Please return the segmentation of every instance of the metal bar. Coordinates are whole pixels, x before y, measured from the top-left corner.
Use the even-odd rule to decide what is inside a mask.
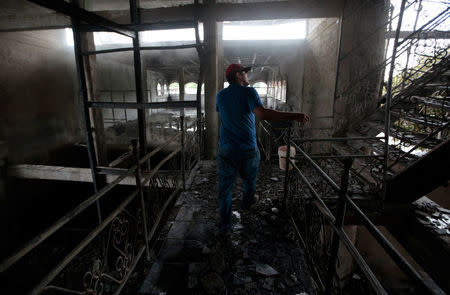
[[[399,16],[393,48],[391,60],[391,64],[389,73],[389,77],[387,85],[386,101],[385,110],[385,128],[384,133],[385,137],[384,152],[385,158],[383,164],[383,187],[382,202],[385,198],[386,192],[386,184],[388,175],[387,173],[389,150],[389,144],[390,122],[390,108],[392,97],[392,93],[393,73],[395,66],[395,62],[397,50],[399,44],[398,42],[401,29],[402,21],[405,8],[406,0],[402,0],[400,10]]]
[[[120,156],[119,157],[108,164],[108,167],[115,167],[121,163],[129,158],[132,154],[131,152],[126,152]]]
[[[114,125],[116,122],[115,117],[115,113],[114,109],[111,109],[112,115],[112,121]],[[109,92],[110,96],[110,101],[113,102],[114,102],[113,97],[113,92],[111,91]]]
[[[23,247],[12,255],[3,261],[0,265],[0,273],[3,272],[25,255],[37,246],[55,232],[75,217],[82,212],[89,206],[95,202],[103,196],[112,189],[115,185],[119,183],[126,177],[131,174],[133,170],[137,166],[132,166],[127,172],[122,175],[118,177],[112,182],[106,186],[76,207],[61,218],[52,225],[45,230],[40,233],[31,240]]]
[[[262,121],[260,121],[260,125],[265,132],[270,136],[271,134],[270,133],[265,127],[262,123]]]
[[[117,48],[100,50],[96,50],[83,52],[83,55],[86,56],[93,55],[111,53],[120,52],[131,51],[135,49],[132,47],[124,47],[122,48]]]
[[[20,249],[0,263],[0,273],[4,272],[11,266],[37,246],[43,241],[82,212],[89,206],[98,200],[112,189],[115,185],[119,183],[134,171],[134,169],[138,166],[134,165],[127,170],[113,181],[69,212],[45,230],[41,232]],[[145,156],[139,161],[140,165],[152,156],[178,138],[181,134],[178,134],[170,139],[165,144],[161,145]],[[154,170],[150,172],[149,177],[153,177],[157,171]],[[170,155],[163,160],[164,161],[170,160]],[[180,150],[180,148],[171,154],[172,155]],[[156,167],[159,169],[162,164]]]
[[[342,53],[342,49],[343,29],[343,22],[345,11],[345,0],[343,0],[343,4],[342,11],[341,15],[339,19],[340,20],[339,29],[338,34],[339,32],[339,42],[337,55],[336,64],[336,76],[334,88],[333,99],[333,109],[335,109],[335,104],[338,97],[338,89],[339,75],[341,64],[341,59],[340,57]],[[334,118],[334,113],[333,116]]]
[[[144,203],[143,187],[141,183],[140,170],[137,142],[136,138],[131,141],[132,149],[132,151],[136,165],[135,174],[136,184],[137,188],[139,191],[140,201],[142,213],[144,231],[145,243],[146,257],[148,262],[150,259],[150,251],[148,243],[147,230],[147,218],[145,202]]]
[[[148,235],[150,241],[152,240],[155,233],[159,225],[161,219],[164,214],[164,213],[168,206],[172,201],[175,196],[182,190],[180,189],[182,188],[178,187],[177,188],[169,197],[164,204],[161,210],[158,211],[158,217],[157,217],[153,226]]]
[[[393,19],[394,7],[392,4],[389,4],[389,17],[388,24],[387,28],[388,32],[392,32],[392,24],[394,17]],[[386,58],[389,46],[390,46],[390,42],[391,38],[388,38],[388,34],[386,34],[386,43],[384,51],[384,55],[382,55]]]
[[[337,212],[337,216],[334,224],[336,228],[342,229],[344,222],[345,213],[346,209],[346,201],[345,197],[347,193],[348,188],[349,176],[349,172],[353,162],[354,161],[348,158],[344,160],[344,169],[341,178],[339,197]],[[332,294],[333,280],[336,269],[336,262],[338,257],[339,243],[340,238],[336,232],[333,235],[331,249],[331,253],[329,262],[327,278],[328,278],[327,285],[326,289],[328,294]]]
[[[377,294],[382,295],[386,295],[388,294],[383,287],[364,259],[361,255],[343,230],[334,226],[333,227],[334,231],[338,234],[344,245],[355,260],[355,261],[368,280],[372,288]]]
[[[321,169],[305,152],[292,142],[292,143],[305,157],[314,167],[329,183],[334,189],[338,189],[340,198],[344,198],[363,220],[363,222],[371,233],[386,251],[407,275],[411,276],[420,287],[431,294],[445,294],[439,287],[430,284],[421,277],[382,234],[352,200],[347,196],[346,191],[340,189]],[[375,291],[379,294],[387,294],[384,290],[365,262],[351,243],[351,242],[341,228],[333,226],[334,229],[339,235],[362,270],[366,275]],[[348,179],[345,181],[341,181],[341,187],[348,184]],[[348,172],[351,166],[351,164],[344,175],[348,178]],[[335,219],[339,222],[339,218]],[[299,170],[292,162],[297,169],[298,172]]]
[[[84,291],[80,291],[72,290],[65,288],[51,285],[44,287],[44,291],[49,291],[60,292],[56,294],[70,294],[81,295],[85,295],[85,293]]]
[[[437,98],[429,96],[422,97],[420,96],[409,96],[406,102],[402,102],[402,105],[411,106],[409,105],[415,106],[418,104],[422,104],[438,108],[443,108],[446,110],[450,110],[450,104],[447,104],[447,100],[444,98]]]
[[[286,166],[285,169],[284,190],[284,201],[282,206],[284,210],[285,209],[287,200],[288,199],[289,189],[289,178],[290,158],[291,136],[291,132],[292,124],[289,120],[288,125],[288,127],[286,143],[286,153],[285,162]]]
[[[140,190],[135,190],[121,205],[110,215],[85,238],[67,255],[59,262],[57,266],[52,269],[47,275],[47,276],[40,281],[33,289],[30,293],[32,295],[37,295],[41,293],[45,287],[85,248],[113,219],[135,198],[139,191]]]
[[[415,117],[404,114],[397,112],[392,112],[392,114],[396,117],[402,117],[403,114],[403,119],[404,119],[408,121],[417,123],[423,125],[436,127],[440,127],[443,125],[442,124],[441,120],[437,119],[438,120],[432,120],[431,118],[423,117],[425,120],[419,119]]]
[[[202,118],[203,116],[201,110],[201,88],[203,84],[204,80],[204,59],[205,51],[204,53],[204,47],[196,46],[197,53],[199,60],[199,74],[197,82],[196,97],[197,122],[198,124],[197,128],[198,134],[198,140],[199,148],[197,157],[200,162],[203,147],[202,134],[203,133]],[[198,11],[196,8],[195,12],[197,13],[196,17],[195,36],[197,45],[201,45],[200,37],[199,32],[199,20]],[[194,0],[194,4],[198,7],[198,0]]]
[[[411,47],[412,46],[408,47],[407,52],[406,63],[403,70],[403,80],[405,80],[406,74],[406,70],[407,72],[410,57],[411,51]],[[423,9],[418,8],[420,9],[417,9],[416,15],[413,27],[413,31],[415,32],[417,27],[417,23],[420,13],[420,11]],[[418,5],[420,8],[422,5],[422,0],[419,0]],[[403,83],[401,83],[401,89],[403,90],[405,84]]]
[[[200,45],[194,44],[187,44],[183,45],[163,46],[148,46],[138,47],[139,50],[167,50],[184,49],[195,48]],[[118,52],[130,51],[134,50],[134,47],[125,47],[123,48],[119,48],[100,50],[88,51],[83,53],[83,55],[93,55]]]
[[[107,29],[114,32],[124,35],[128,37],[135,38],[136,36],[135,32],[119,25],[111,21],[96,14],[80,8],[70,3],[60,0],[27,0],[29,1],[57,12],[71,17],[78,20],[85,22],[89,24],[93,24]]]
[[[387,294],[384,290],[382,286],[365,261],[356,249],[346,234],[343,230],[335,226],[336,220],[326,205],[303,174],[301,172],[299,168],[290,160],[292,164],[308,187],[316,199],[322,207],[323,211],[320,210],[324,216],[330,223],[334,230],[339,236],[350,253],[362,271],[377,294]],[[298,230],[294,222],[294,226],[298,232]],[[320,209],[316,203],[315,205]]]
[[[403,38],[398,44],[398,46],[402,45],[404,42],[410,39],[416,34],[419,32],[422,32],[427,26],[431,24],[440,17],[446,13],[450,10],[450,8],[447,8],[447,9],[443,11],[437,15],[432,19],[418,29],[419,30],[414,31],[409,35]],[[397,28],[395,35],[395,38],[398,39],[401,31],[400,32]],[[401,26],[401,19],[399,19],[399,22]]]
[[[340,187],[323,171],[304,151],[293,142],[292,143],[292,144],[306,159],[319,173],[324,179],[328,182],[335,192],[339,193],[340,189]]]
[[[181,166],[182,178],[182,182],[183,190],[185,190],[185,148],[185,131],[184,116],[180,116],[181,130],[181,148],[182,146],[181,153]]]
[[[450,39],[450,31],[434,30],[432,31],[421,31],[419,35],[418,35],[413,38],[422,39]],[[400,34],[399,38],[406,39],[411,39],[414,35],[418,33],[418,29],[413,31],[401,31]],[[395,36],[395,31],[387,31],[386,34],[386,38],[394,38]]]
[[[330,138],[292,138],[293,141],[304,142],[327,141],[341,141],[360,140],[373,140],[384,139],[384,137],[332,137]]]
[[[168,139],[163,145],[161,145],[157,148],[152,151],[142,158],[141,158],[139,162],[141,165],[151,157],[161,150],[162,149],[169,145],[170,143],[174,141],[179,137],[182,135],[180,134],[178,134],[174,136],[173,137]]]
[[[363,224],[365,225],[368,230],[385,250],[386,252],[407,275],[412,278],[417,285],[425,291],[429,292],[431,294],[446,294],[436,286],[432,286],[416,271],[387,239],[383,235],[370,220],[353,201],[347,195],[346,197],[347,202],[350,206],[362,220]]]
[[[303,174],[301,172],[297,166],[291,161],[292,164],[308,187],[311,191],[314,197],[319,203],[322,207],[320,209],[318,204],[314,203],[322,213],[324,216],[330,223],[335,232],[337,233],[344,244],[368,280],[374,290],[378,294],[387,294],[384,290],[382,286],[367,264],[363,258],[356,249],[346,234],[343,230],[334,226],[336,220],[326,205]],[[297,227],[291,216],[291,222],[293,223],[298,235],[300,235]],[[304,242],[300,237],[300,239],[304,244]]]
[[[94,193],[97,193],[99,189],[100,183],[98,176],[95,172],[97,165],[98,165],[95,148],[94,141],[92,134],[92,127],[89,109],[87,105],[88,101],[88,89],[86,80],[86,76],[83,58],[82,54],[81,56],[82,48],[81,33],[78,31],[77,26],[79,23],[78,19],[72,18],[73,30],[74,44],[75,58],[77,71],[78,81],[80,89],[81,102],[82,108],[82,114],[84,123],[85,131],[86,143],[88,154],[89,163],[90,165],[93,183]],[[97,200],[96,205],[97,213],[99,224],[102,222],[100,203]]]
[[[290,1],[285,3],[276,1],[261,3],[256,2],[252,3],[207,3],[203,0],[201,4],[192,3],[193,1],[189,1],[191,3],[176,7],[171,7],[152,9],[146,9],[144,12],[144,17],[154,22],[164,21],[168,16],[172,19],[183,20],[190,20],[196,15],[201,19],[210,17],[218,21],[250,20],[259,19],[263,20],[270,19],[284,19],[313,18],[338,17],[341,11],[342,1],[316,1],[317,5],[313,5],[308,1]]]
[[[426,141],[430,138],[432,137],[445,128],[450,125],[450,122],[448,122],[436,130],[435,130],[426,137],[423,139],[418,143],[411,149],[407,152],[403,154],[398,158],[390,165],[386,168],[389,169],[399,162],[401,159],[408,155],[413,151],[423,144]]]
[[[335,218],[325,203],[316,191],[311,184],[303,174],[300,169],[296,166],[294,162],[290,159],[290,162],[301,178],[306,184],[312,193],[312,194],[314,197],[321,205],[327,213],[326,218],[329,219],[330,223],[335,223]]]
[[[128,281],[133,271],[136,267],[145,250],[146,246],[142,246],[139,250],[136,256],[135,258],[134,256],[134,261],[131,267],[128,271],[126,275],[122,278],[122,282],[114,293],[114,295],[119,295],[121,292],[123,288]]]
[[[446,71],[446,67],[440,65],[446,61],[445,59],[434,65],[429,69],[427,71],[425,63],[420,69],[414,69],[414,72],[410,71],[409,75],[402,80],[404,81],[411,80],[421,81],[418,83],[416,82],[412,87],[400,88],[404,86],[404,83],[401,83],[392,88],[392,93],[396,92],[395,95],[396,99],[396,103],[391,106],[391,110],[392,109],[405,100],[414,92],[418,93],[417,92],[418,89],[422,89],[428,87],[428,83],[434,80],[438,75],[442,74]],[[421,73],[421,76],[418,78],[414,77],[418,74],[416,73]],[[421,71],[421,69],[425,69],[425,71]],[[430,85],[434,87],[438,85]],[[400,56],[401,54],[397,55]],[[402,88],[399,90],[397,89]]]
[[[160,102],[140,103],[126,102],[122,103],[118,102],[110,103],[112,102],[88,101],[87,106],[91,108],[111,108],[134,109],[148,109],[171,108],[197,108],[197,101],[182,101]]]
[[[188,131],[188,130],[197,126],[197,121],[195,121],[191,123],[191,125],[186,126],[186,131]]]
[[[149,175],[145,177],[143,183],[141,184],[145,186],[150,180],[158,171],[161,166],[166,162],[171,159],[174,155],[181,151],[181,147],[178,148],[159,162],[157,166],[153,169]]]
[[[120,168],[104,167],[100,166],[97,168],[97,172],[101,174],[114,175],[121,175],[129,170],[124,168]],[[168,175],[175,174],[173,173],[177,170],[159,170],[158,173],[160,175]],[[147,174],[151,173],[151,170],[141,170],[141,175],[147,175]]]
[[[151,23],[129,24],[117,24],[119,27],[128,29],[134,31],[141,31],[162,30],[177,29],[194,28],[196,22],[190,21],[163,21],[165,22]],[[111,31],[111,30],[103,28],[99,26],[91,24],[80,25],[80,30],[84,32],[92,32]],[[65,26],[59,26],[58,28],[65,28]]]
[[[128,122],[127,114],[127,110],[125,109],[123,109],[124,112],[125,122]],[[122,92],[122,100],[125,104],[126,101],[126,97],[125,99],[126,92]]]
[[[332,155],[326,156],[316,155],[318,156],[310,155],[312,156],[308,156],[312,159],[334,159],[353,158],[384,158],[384,155]],[[301,156],[296,156],[295,159],[300,159],[304,157],[304,156],[299,155]]]
[[[322,281],[318,270],[315,262],[312,258],[311,255],[305,255],[305,260],[306,258],[308,262],[311,267],[312,267],[316,277],[319,283],[321,291],[325,291],[325,287]],[[303,249],[308,249],[306,243],[301,235],[299,230],[291,213],[290,211],[289,213],[290,221],[294,228],[295,233],[296,233],[299,240]]]
[[[196,48],[204,45],[194,44],[185,44],[183,45],[162,46],[148,46],[140,47],[140,50],[164,50],[181,49],[185,49]]]
[[[135,34],[135,38],[133,38],[133,45],[134,69],[135,79],[136,99],[137,103],[143,103],[142,70],[141,56],[139,48],[140,44],[139,35],[136,31]],[[144,109],[137,109],[138,123],[139,151],[139,157],[141,158],[146,155],[147,144],[146,135],[146,126],[145,113]],[[134,24],[140,24],[140,17],[137,4],[137,0],[130,0],[130,12],[131,22]],[[147,169],[148,164],[146,164]]]

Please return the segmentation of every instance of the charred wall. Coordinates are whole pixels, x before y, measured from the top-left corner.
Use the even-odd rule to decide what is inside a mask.
[[[314,19],[309,21],[310,31],[307,39],[305,53],[305,67],[303,85],[303,110],[311,115],[311,137],[327,137],[332,134],[333,122],[333,102],[336,74],[339,33],[339,24],[337,18],[327,18],[329,19],[318,20]],[[327,152],[327,147],[323,144],[313,144],[313,152]]]
[[[82,124],[80,112],[73,47],[66,46],[65,34],[64,30],[49,30],[47,31],[36,31],[0,33],[0,57],[2,61],[2,71],[0,71],[0,140],[5,141],[9,152],[9,160],[13,162],[22,162],[37,158],[45,158],[53,148],[82,139]]]
[[[343,18],[342,29],[342,41],[340,57],[336,100],[334,104],[334,116],[333,127],[335,135],[345,136],[346,132],[359,124],[361,120],[374,112],[377,106],[380,94],[380,87],[385,67],[380,67],[384,60],[385,32],[388,13],[388,2],[384,0],[376,1],[346,1]]]

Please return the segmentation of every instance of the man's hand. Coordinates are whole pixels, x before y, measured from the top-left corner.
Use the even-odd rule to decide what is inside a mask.
[[[301,113],[294,113],[296,114],[296,118],[295,116],[294,120],[300,122],[302,124],[304,124],[308,122],[310,118],[309,117],[307,114]]]

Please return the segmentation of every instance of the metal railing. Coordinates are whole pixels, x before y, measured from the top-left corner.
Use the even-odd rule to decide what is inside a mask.
[[[308,262],[323,294],[339,294],[340,285],[337,276],[336,265],[338,258],[338,250],[341,243],[343,244],[360,269],[372,290],[376,294],[388,294],[343,228],[347,207],[353,212],[386,252],[400,268],[414,283],[421,294],[445,294],[426,274],[420,273],[415,269],[411,265],[387,239],[348,195],[348,187],[351,167],[354,159],[349,155],[339,159],[342,163],[343,167],[339,185],[298,145],[294,141],[291,135],[291,123],[287,128],[278,139],[278,144],[285,144],[288,151],[292,145],[300,155],[304,163],[308,164],[324,181],[321,185],[328,185],[338,197],[335,209],[330,209],[326,201],[297,165],[288,152],[286,153],[286,168],[290,165],[292,170],[286,169],[284,183],[284,199],[287,212],[301,244],[306,251]],[[267,136],[273,135],[264,127]],[[325,233],[329,234],[328,240]],[[299,225],[300,220],[304,222]]]
[[[196,142],[199,137],[194,133],[187,135],[186,129],[198,126],[195,121],[188,127],[181,116],[180,121],[180,131],[168,141],[140,158],[137,140],[132,140],[131,144],[132,148],[131,153],[135,163],[112,182],[93,195],[88,198],[25,244],[0,263],[0,278],[7,280],[10,271],[17,267],[21,270],[31,256],[35,256],[39,246],[45,245],[52,237],[63,231],[68,224],[80,218],[97,202],[102,201],[106,202],[112,199],[111,194],[120,182],[128,176],[134,174],[136,181],[136,188],[119,203],[101,223],[93,229],[43,276],[31,289],[30,294],[41,294],[51,290],[69,294],[87,294],[99,292],[99,288],[108,285],[113,294],[119,294],[144,253],[147,260],[150,260],[150,243],[154,238],[157,228],[165,210],[185,184],[185,171],[193,166],[198,159],[199,153],[193,146],[199,146]],[[61,273],[70,278],[73,269],[70,264],[75,262],[82,263],[88,263],[85,256],[86,252],[98,253],[87,259],[93,261],[85,273],[82,280],[78,282],[78,289],[66,286],[61,278]],[[179,167],[177,171],[182,174],[180,182],[177,175],[165,176],[164,180],[158,173],[162,167],[175,159],[178,154],[181,162],[175,161]],[[141,167],[151,158],[168,148],[175,143],[175,147],[147,173],[143,175]],[[8,286],[8,282],[4,282],[0,289],[7,287],[14,288],[16,286]],[[166,192],[161,195],[161,190]],[[11,283],[16,279],[12,278]]]
[[[339,58],[335,91],[335,103],[339,108],[351,110],[353,117],[344,114],[334,118],[333,133],[341,133],[347,129],[364,134],[364,123],[368,121],[372,124],[366,128],[384,135],[383,141],[360,143],[384,158],[364,160],[362,172],[378,183],[378,187],[383,187],[393,174],[393,166],[400,163],[395,171],[406,168],[412,162],[444,141],[450,135],[448,126],[449,118],[448,81],[438,79],[448,69],[449,57],[449,39],[439,39],[444,35],[435,33],[448,27],[450,10],[446,1],[404,0],[398,2],[398,6],[384,5],[385,2],[361,1],[361,5],[344,9],[341,25],[341,36],[347,36],[345,31],[359,15],[364,15],[370,7],[388,17],[375,25],[368,26],[357,44],[351,48],[343,47],[344,51],[339,50]],[[379,44],[380,37],[387,41],[384,57],[377,56],[360,68],[353,79],[349,79],[347,71],[353,59],[359,60],[358,52],[371,52],[375,44]],[[384,123],[379,119],[380,115],[384,116]],[[353,27],[348,28],[353,33]]]
[[[93,294],[108,293],[119,294],[144,253],[150,258],[150,243],[165,210],[184,185],[186,169],[192,167],[193,159],[200,159],[200,149],[185,150],[187,146],[197,146],[202,142],[201,103],[200,87],[198,87],[196,100],[176,102],[145,102],[144,95],[141,58],[141,50],[162,50],[194,48],[202,52],[204,45],[196,35],[196,43],[185,46],[141,47],[138,31],[140,24],[138,1],[129,0],[131,27],[127,28],[73,4],[62,1],[52,1],[30,0],[32,2],[70,17],[74,35],[74,49],[80,93],[86,143],[93,182],[93,195],[88,198],[28,242],[0,263],[1,288],[13,287],[13,290],[6,290],[5,294],[16,294],[25,292],[31,286],[31,294],[49,293],[54,292],[72,294]],[[112,31],[132,38],[133,46],[125,49],[133,52],[135,91],[132,91],[136,98],[134,102],[114,102],[111,94],[109,102],[99,101],[95,96],[89,74],[91,69],[89,55],[123,51],[123,49],[116,49],[95,51],[89,50],[88,38],[82,39],[90,31],[82,29],[86,26],[82,22],[107,31]],[[113,167],[133,155],[135,163],[107,186],[104,182],[98,160],[104,144],[93,133],[103,128],[96,129],[91,119],[92,108],[115,109],[135,109],[137,113],[138,142],[132,141],[133,151],[110,163]],[[145,109],[170,108],[179,109],[182,115],[185,108],[197,109],[196,135],[186,131],[187,127],[182,116],[179,132],[151,152],[147,152],[147,129]],[[43,250],[55,248],[46,246],[70,223],[78,222],[87,216],[92,218],[92,206],[96,214],[96,223],[86,219],[88,228],[97,225],[70,250],[64,251],[69,245],[51,244],[55,247],[61,248],[62,258],[57,255],[40,255]],[[121,193],[114,198],[108,197],[121,181],[131,174],[135,175],[136,187],[131,193]],[[171,179],[159,176],[158,171],[171,162],[177,167],[171,171],[181,172],[182,186],[177,182],[178,174]],[[149,160],[164,148],[179,140],[180,142],[170,153],[150,169]],[[31,261],[38,261],[38,267],[34,268],[37,273],[29,273],[25,284],[21,280],[27,270],[33,270]],[[201,59],[198,85],[202,85],[203,80]],[[195,27],[197,33],[199,24],[197,20],[186,26]],[[44,260],[59,260],[54,264]],[[89,269],[78,266],[89,264]],[[85,262],[74,265],[78,259]],[[81,267],[83,275],[77,277]],[[142,168],[149,173],[142,175]],[[69,279],[71,274],[75,274],[75,278]],[[197,144],[191,142],[197,139]]]
[[[112,108],[108,109],[103,109],[103,114],[104,124],[108,126],[113,125],[117,123],[125,123],[129,121],[137,119],[137,114],[129,116],[127,109],[119,109]],[[100,101],[119,102],[131,102],[135,100],[136,94],[136,90],[100,90],[99,93],[100,97]],[[150,97],[150,90],[145,90],[146,98]]]

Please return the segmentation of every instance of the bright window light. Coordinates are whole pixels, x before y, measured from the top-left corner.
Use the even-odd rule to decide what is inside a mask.
[[[132,38],[116,33],[110,32],[95,32],[94,35],[94,43],[99,46],[113,44],[127,44],[131,46],[132,46]]]
[[[197,92],[197,83],[193,82],[192,82],[185,84],[185,93],[188,94],[196,94]]]
[[[169,85],[169,94],[179,94],[179,84],[178,82],[174,82]]]
[[[403,142],[402,143],[400,139],[390,136],[388,137],[389,145],[397,146],[397,148],[400,148],[404,153],[408,152],[413,149],[414,145],[409,145]],[[418,156],[422,156],[429,152],[430,150],[426,148],[423,148],[419,147],[411,152],[411,154]],[[385,142],[384,138],[381,137],[385,137],[385,133],[384,132],[380,132],[376,137],[380,137],[380,142]]]
[[[157,42],[180,41],[196,41],[195,34],[195,28],[189,28],[187,29],[179,29],[163,30],[159,30],[145,31],[141,33],[141,38],[142,42],[147,43]],[[203,39],[203,27],[201,23],[199,26],[199,36],[202,41]]]
[[[223,40],[287,40],[304,39],[306,36],[306,22],[302,20],[275,21],[251,21],[229,22],[224,22],[223,29]],[[141,43],[148,43],[182,41],[195,41],[195,29],[190,28],[186,29],[156,30],[141,32]],[[115,33],[109,32],[94,32],[94,41],[97,46],[116,44],[120,44],[132,46],[132,39],[128,37]],[[68,46],[73,46],[73,37],[71,29],[66,29],[66,42]],[[203,25],[200,23],[199,30],[200,39],[203,41]]]
[[[74,46],[73,32],[71,28],[65,28],[66,44],[68,46]]]
[[[253,85],[253,86],[261,97],[261,95],[263,96],[267,95],[267,84],[263,82],[258,82]]]
[[[306,22],[303,20],[297,20],[293,21],[280,23],[270,23],[267,21],[258,21],[236,22],[224,22],[223,29],[223,40],[283,40],[304,39],[306,36]]]

